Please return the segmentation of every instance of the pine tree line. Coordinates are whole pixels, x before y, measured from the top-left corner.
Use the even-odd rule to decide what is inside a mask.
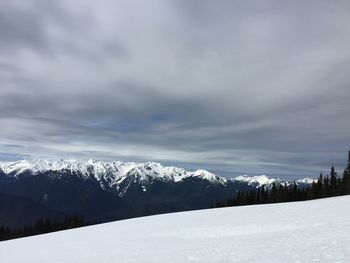
[[[337,196],[350,194],[350,155],[348,163],[342,177],[338,177],[333,165],[329,175],[325,176],[321,173],[317,181],[314,181],[309,187],[299,187],[297,183],[289,184],[278,184],[274,183],[268,188],[265,186],[245,192],[238,192],[233,197],[229,197],[226,201],[216,201],[215,205],[212,205],[211,208],[216,207],[236,206],[247,205],[260,204],[275,203],[297,201],[302,201],[321,198]]]
[[[70,217],[65,217],[63,221],[58,221],[54,219],[40,219],[33,224],[28,225],[23,227],[13,228],[6,226],[0,226],[0,241],[29,236],[64,230],[85,226],[89,225],[84,219],[83,217],[79,216],[68,216]]]

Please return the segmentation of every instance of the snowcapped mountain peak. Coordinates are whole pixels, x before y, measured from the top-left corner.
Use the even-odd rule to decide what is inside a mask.
[[[4,171],[7,174],[15,176],[25,172],[29,172],[35,175],[36,174],[49,171],[60,171],[67,170],[73,172],[78,172],[84,175],[88,175],[90,173],[88,168],[101,166],[101,164],[97,162],[93,162],[89,160],[88,162],[83,162],[72,159],[66,160],[62,160],[54,161],[39,159],[33,159],[31,160],[22,160],[14,162],[6,162],[0,163],[0,166]]]
[[[282,180],[278,178],[277,179],[273,178],[269,178],[269,177],[265,175],[254,176],[242,175],[244,176],[239,176],[232,179],[233,181],[246,183],[249,185],[257,187],[265,186],[269,187],[270,186],[274,183],[279,184],[284,184],[289,185],[293,184],[293,181],[288,181]],[[317,180],[309,178],[305,178],[296,180],[295,179],[295,183],[299,185],[307,185],[311,184]]]
[[[215,182],[224,183],[228,180],[226,179],[218,176],[214,174],[209,172],[209,171],[203,169],[199,169],[189,174],[189,176],[197,177],[208,180],[209,181]]]
[[[202,169],[199,169],[197,170],[192,174],[197,175],[204,176],[209,175],[207,176],[213,175],[213,174],[206,170]]]
[[[87,162],[87,163],[92,165],[97,163],[98,161],[94,159],[89,159]]]
[[[25,160],[19,160],[21,161],[11,162],[0,163],[0,168],[2,169],[5,174],[10,174],[15,173],[17,174],[22,173],[28,170],[32,170],[33,166],[34,167],[29,161]]]
[[[101,182],[101,186],[105,187],[107,181],[108,186],[117,188],[120,183],[128,177],[132,177],[144,184],[154,180],[172,181],[176,183],[190,177],[194,177],[216,183],[220,183],[224,184],[227,180],[214,174],[202,169],[192,172],[181,168],[169,166],[162,166],[160,163],[154,162],[139,163],[118,161],[104,162],[92,159],[85,161],[81,161],[73,159],[53,161],[52,160],[36,159],[30,160],[22,160],[14,162],[0,162],[0,168],[9,176],[16,177],[23,173],[28,172],[34,175],[47,172],[67,172],[81,176],[84,178],[94,177]]]
[[[277,179],[267,177],[266,175],[252,176],[242,175],[244,176],[239,176],[234,178],[233,180],[247,183],[249,185],[253,185],[257,187],[259,187],[265,185],[269,185],[277,181]]]
[[[317,181],[316,179],[308,178],[302,178],[304,179],[299,179],[295,182],[298,184],[312,184],[313,182],[317,182]]]

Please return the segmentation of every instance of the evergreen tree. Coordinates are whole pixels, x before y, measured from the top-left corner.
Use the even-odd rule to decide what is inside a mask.
[[[338,188],[337,173],[335,171],[334,166],[331,167],[330,180],[330,185],[329,196],[336,196],[338,193]]]
[[[276,184],[274,181],[272,184],[270,199],[270,202],[275,203],[273,202],[277,202],[277,189]]]
[[[341,195],[345,195],[350,194],[350,171],[348,168],[344,170],[343,177],[341,181],[340,188],[340,193]]]
[[[85,221],[83,217],[79,216],[70,216],[72,217],[67,217],[62,221],[60,222],[56,220],[48,219],[40,219],[32,225],[29,225],[17,228],[11,228],[3,226],[0,226],[0,241],[10,239],[28,236],[46,233],[67,229],[85,226],[88,225]]]

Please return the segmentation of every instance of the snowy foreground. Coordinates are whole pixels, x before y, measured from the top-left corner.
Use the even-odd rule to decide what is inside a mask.
[[[47,262],[53,263],[58,262],[89,262],[93,263],[114,262],[269,262],[350,262],[350,196],[310,201],[278,204],[215,209],[151,216],[88,227],[9,241],[0,242],[0,262],[24,262],[28,263]]]

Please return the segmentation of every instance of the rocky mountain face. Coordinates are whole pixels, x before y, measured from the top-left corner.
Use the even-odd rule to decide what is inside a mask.
[[[59,215],[81,215],[91,222],[96,221],[102,222],[139,216],[196,209],[207,208],[217,200],[224,200],[228,197],[234,195],[239,191],[248,191],[254,188],[264,186],[268,187],[273,183],[285,183],[280,180],[261,176],[250,177],[244,176],[229,179],[218,176],[205,170],[189,171],[175,167],[164,167],[160,164],[152,162],[144,163],[104,162],[90,160],[86,162],[73,160],[50,161],[44,160],[23,161],[0,163],[0,190],[9,200],[9,196],[21,196],[23,206],[37,204],[41,216],[53,217],[53,210]],[[2,214],[6,214],[11,210],[6,201],[0,202],[0,225],[4,223]],[[24,212],[19,216],[17,211],[12,211],[13,216],[24,220],[18,220],[18,225],[33,221]],[[306,185],[312,181],[304,180],[297,183]],[[0,196],[0,199],[6,200],[4,196]],[[24,211],[30,210],[20,209]]]

